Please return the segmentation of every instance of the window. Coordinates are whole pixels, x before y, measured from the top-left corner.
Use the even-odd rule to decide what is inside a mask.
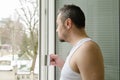
[[[70,0],[57,0],[56,3],[56,11],[62,6],[67,3],[68,4],[75,4],[81,7],[81,9],[85,12],[86,20],[86,29],[89,36],[99,44],[102,50],[103,55],[104,59],[105,67],[105,80],[119,80],[119,0],[74,0],[76,1]],[[69,44],[64,43],[60,43],[58,40],[57,35],[56,38],[56,54],[57,52],[62,58],[64,58],[68,55],[67,54],[71,47]],[[60,76],[60,72],[57,68],[56,70],[56,80],[58,80]]]
[[[0,69],[0,75],[1,76],[3,75],[3,77],[1,77],[0,76],[0,80],[21,80],[27,80],[32,79],[38,80],[39,72],[39,70],[36,70],[36,60],[37,56],[39,53],[38,48],[39,50],[38,42],[39,44],[38,37],[38,33],[40,25],[39,16],[39,8],[40,4],[39,0],[13,0],[7,1],[5,0],[0,2],[2,8],[0,8],[1,12],[3,12],[2,16],[0,16],[0,68],[3,66],[5,66],[6,70],[4,69]],[[9,75],[12,74],[9,79],[6,77],[4,75]],[[8,60],[2,60],[4,59],[10,59]],[[8,11],[10,12],[7,12]],[[8,13],[10,14],[7,14]],[[36,71],[38,72],[35,72]]]

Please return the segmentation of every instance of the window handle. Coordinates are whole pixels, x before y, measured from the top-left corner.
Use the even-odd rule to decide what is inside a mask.
[[[50,62],[50,56],[49,55],[45,55],[45,66],[49,66]]]

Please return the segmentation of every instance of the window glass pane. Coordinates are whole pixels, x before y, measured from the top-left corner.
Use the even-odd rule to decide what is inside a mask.
[[[88,35],[100,45],[103,54],[105,66],[105,80],[119,80],[119,0],[74,0],[76,1],[70,0],[57,0],[56,3],[56,11],[66,3],[71,4],[75,4],[81,7],[81,8],[84,12],[86,17],[86,28]],[[63,58],[65,58],[67,55],[71,47],[69,44],[65,43],[63,43],[59,42],[57,35],[56,37],[56,53],[62,57]],[[57,67],[56,72],[56,80],[59,80],[60,72],[60,71]]]
[[[2,13],[0,16],[0,77],[1,75],[0,80],[38,80],[39,73],[38,66],[39,62],[36,66],[36,61],[39,61],[39,59],[36,60],[37,57],[39,53],[38,52],[38,38],[39,20],[39,0],[13,0],[7,1],[9,0],[2,0],[4,1],[0,1],[0,10]],[[8,76],[10,77],[5,77]],[[10,12],[7,12],[8,11]]]

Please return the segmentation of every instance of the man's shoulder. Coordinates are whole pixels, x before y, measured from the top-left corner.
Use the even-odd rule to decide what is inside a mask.
[[[83,45],[79,47],[75,54],[77,55],[73,58],[75,58],[75,63],[80,71],[81,74],[85,73],[83,77],[89,77],[87,76],[91,77],[91,80],[94,78],[94,74],[96,74],[96,78],[95,76],[96,80],[98,80],[99,78],[103,78],[104,76],[103,77],[104,73],[103,75],[104,71],[104,67],[102,54],[100,49],[97,43],[93,41],[89,41],[83,44]],[[101,79],[102,80],[104,79]]]
[[[81,59],[90,58],[97,57],[102,54],[101,51],[100,47],[99,46],[96,42],[92,41],[87,41],[89,42],[86,42],[77,49],[75,53],[76,54],[76,58],[80,59],[81,57]]]
[[[83,51],[86,50],[84,51],[91,50],[95,50],[100,49],[99,45],[94,41],[90,40],[91,41],[88,41],[81,45],[78,49],[78,51]]]

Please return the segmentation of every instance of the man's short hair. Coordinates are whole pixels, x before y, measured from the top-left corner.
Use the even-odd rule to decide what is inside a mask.
[[[64,7],[63,7],[58,10],[58,14],[61,13],[61,20],[64,24],[64,21],[68,18],[70,18],[72,21],[77,27],[78,28],[84,28],[85,26],[85,16],[83,12],[80,7],[77,6],[72,4],[73,5],[64,5]]]

